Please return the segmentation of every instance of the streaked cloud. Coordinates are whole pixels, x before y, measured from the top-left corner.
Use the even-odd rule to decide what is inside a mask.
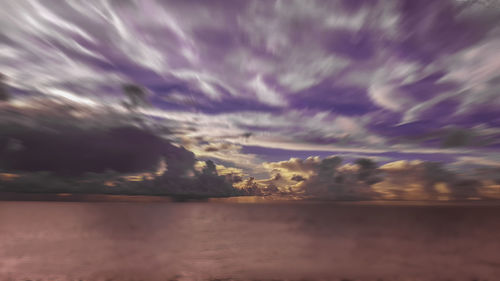
[[[500,143],[500,122],[498,93],[500,61],[496,52],[499,46],[500,12],[496,4],[456,1],[419,2],[411,1],[256,1],[207,3],[200,1],[31,1],[4,1],[0,15],[0,72],[3,76],[0,97],[0,122],[3,127],[64,132],[71,127],[88,130],[108,129],[123,126],[144,130],[176,147],[183,145],[199,160],[213,159],[217,165],[239,169],[256,179],[246,181],[249,186],[271,184],[262,182],[269,168],[276,170],[280,177],[271,180],[275,186],[291,186],[297,190],[308,181],[298,180],[312,175],[271,165],[296,157],[303,164],[320,152],[322,159],[331,154],[340,154],[351,164],[353,156],[386,162],[416,159],[438,161],[463,172],[477,166],[494,166],[497,161],[490,156],[498,151]],[[342,166],[347,178],[355,177],[352,166]],[[450,186],[437,183],[440,190],[454,190]],[[3,134],[1,138],[12,139],[12,135]],[[352,179],[351,184],[365,186]],[[415,164],[412,169],[425,169]]]

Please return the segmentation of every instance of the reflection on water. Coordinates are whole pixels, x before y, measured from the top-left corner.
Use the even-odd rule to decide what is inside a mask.
[[[300,203],[292,202],[244,204],[224,203],[206,203],[130,202],[126,203],[44,202],[0,202],[0,280],[147,280],[205,280],[221,278],[232,278],[239,280],[277,279],[283,280],[426,280],[496,280],[500,274],[500,242],[498,235],[500,228],[500,207],[475,205],[467,206],[389,206],[319,203]]]

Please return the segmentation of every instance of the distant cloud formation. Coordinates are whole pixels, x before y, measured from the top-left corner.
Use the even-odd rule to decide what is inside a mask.
[[[480,197],[480,190],[484,184],[476,178],[465,178],[447,170],[441,163],[414,161],[397,161],[383,165],[380,168],[386,176],[384,181],[376,184],[373,188],[382,193],[384,197],[388,197],[418,200],[434,199],[453,200],[461,200]]]
[[[280,190],[303,195],[307,197],[340,200],[455,200],[499,198],[500,194],[500,175],[494,175],[494,171],[478,170],[472,175],[466,175],[458,174],[450,170],[441,163],[434,162],[412,161],[401,160],[379,165],[371,159],[361,158],[351,163],[342,164],[342,158],[337,156],[323,158],[311,157],[304,160],[295,158],[285,161],[266,163],[262,164],[269,170],[272,176],[268,179],[256,181],[259,185],[267,185],[273,184]]]
[[[288,161],[284,161],[272,163],[263,163],[264,166],[271,169],[271,173],[275,175],[281,175],[278,177],[274,176],[269,180],[263,182],[273,182],[280,190],[287,190],[291,192],[319,198],[342,200],[362,200],[375,199],[375,192],[371,190],[370,185],[378,181],[378,171],[375,163],[368,159],[361,159],[355,164],[346,164],[342,165],[342,158],[337,156],[332,156],[322,159],[315,157],[310,157],[304,160],[293,158]]]

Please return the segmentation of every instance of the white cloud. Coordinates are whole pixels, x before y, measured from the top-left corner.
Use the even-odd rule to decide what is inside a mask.
[[[498,88],[500,85],[499,81],[493,82],[494,78],[498,80],[500,68],[500,59],[497,54],[500,47],[500,40],[497,40],[498,34],[492,38],[486,40],[480,44],[464,50],[449,58],[447,63],[448,74],[442,78],[441,81],[450,81],[459,84],[460,88],[456,90],[455,95],[459,95],[463,98],[461,106],[457,112],[457,114],[465,113],[471,108],[478,104],[493,103],[500,104],[500,95],[498,95]]]
[[[457,157],[457,159],[454,165],[461,166],[466,166],[468,165],[479,166],[500,167],[500,157],[488,156],[483,157],[479,156],[459,156],[461,157]]]
[[[413,62],[405,62],[389,59],[383,66],[378,69],[373,77],[370,85],[368,91],[370,98],[378,105],[392,111],[400,112],[406,109],[411,101],[406,95],[397,89],[399,87],[407,83],[413,82],[418,77],[420,77],[419,73],[423,67],[418,64]]]
[[[264,103],[277,106],[282,106],[286,105],[286,103],[283,99],[278,93],[268,86],[266,84],[262,79],[261,75],[257,75],[250,83],[249,86],[254,90],[258,100]]]

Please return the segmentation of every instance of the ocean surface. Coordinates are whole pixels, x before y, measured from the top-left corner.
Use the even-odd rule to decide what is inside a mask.
[[[500,206],[496,204],[443,204],[435,206],[430,204],[367,204],[320,202],[239,203],[223,202],[26,202],[3,201],[0,205],[0,280],[185,280],[443,280],[500,280]]]

